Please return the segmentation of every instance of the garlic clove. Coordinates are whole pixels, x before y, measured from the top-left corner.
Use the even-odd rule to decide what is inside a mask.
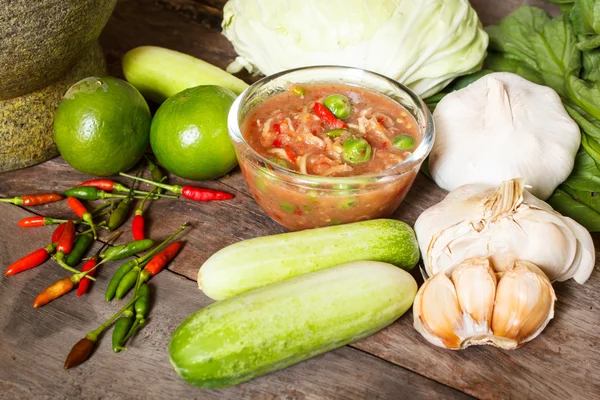
[[[414,326],[429,342],[437,346],[453,349],[457,349],[461,348],[462,338],[455,333],[463,330],[462,323],[462,312],[459,305],[455,289],[451,280],[442,271],[429,279],[422,285],[417,294],[415,299],[413,308],[414,320]]]
[[[492,330],[495,337],[495,344],[504,348],[515,348],[536,337],[543,330],[554,315],[554,304],[556,297],[550,281],[546,275],[534,264],[524,261],[518,261],[501,275],[496,291],[496,298],[492,318]]]
[[[455,287],[460,308],[465,315],[464,318],[468,317],[473,321],[470,325],[470,332],[465,332],[464,336],[473,337],[490,335],[491,331],[490,327],[491,325],[497,281],[493,268],[490,264],[489,260],[477,258],[466,260],[460,264],[453,272],[451,277]]]

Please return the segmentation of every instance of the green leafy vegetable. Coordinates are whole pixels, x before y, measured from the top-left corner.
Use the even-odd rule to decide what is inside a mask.
[[[542,10],[534,7],[522,6],[497,25],[486,28],[490,38],[489,55],[487,59],[488,68],[494,71],[513,72],[533,82],[551,87],[561,96],[566,109],[582,130],[581,148],[577,156],[572,174],[555,192],[548,202],[562,214],[572,217],[591,231],[600,231],[600,125],[600,1],[590,0],[551,0],[560,6],[564,14],[552,19]]]

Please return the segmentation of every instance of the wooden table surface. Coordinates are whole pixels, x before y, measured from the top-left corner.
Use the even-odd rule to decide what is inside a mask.
[[[584,286],[569,282],[555,284],[558,299],[555,317],[540,337],[518,350],[505,351],[490,347],[474,347],[460,352],[446,351],[429,345],[412,327],[412,313],[408,312],[390,327],[364,340],[238,386],[222,390],[202,390],[188,385],[177,378],[168,361],[167,344],[173,330],[186,316],[212,302],[197,289],[195,280],[198,268],[211,254],[227,245],[245,239],[285,231],[261,212],[249,193],[238,169],[228,175],[204,186],[230,191],[236,195],[234,201],[199,204],[183,201],[156,201],[148,211],[149,231],[154,239],[163,239],[184,221],[190,221],[194,227],[182,235],[187,245],[168,269],[152,280],[154,299],[148,324],[133,341],[126,352],[115,354],[110,350],[110,333],[103,337],[89,362],[66,372],[62,367],[65,357],[74,343],[120,308],[122,303],[106,303],[103,299],[104,288],[117,265],[108,262],[88,295],[79,299],[71,294],[40,309],[32,309],[32,302],[37,293],[65,274],[50,262],[41,267],[10,278],[0,277],[0,398],[208,398],[315,399],[319,398],[394,399],[404,398],[579,399],[600,397],[600,273],[596,270]],[[225,0],[120,0],[101,38],[111,74],[121,76],[120,60],[124,52],[138,45],[159,45],[186,52],[224,68],[235,57],[232,47],[220,33],[221,10]],[[53,228],[22,229],[15,225],[20,218],[36,214],[57,217],[71,216],[65,203],[61,202],[32,208],[0,204],[0,266],[5,266],[33,249],[46,244]],[[70,167],[60,158],[23,170],[0,174],[0,196],[11,196],[29,192],[62,191],[88,178]],[[395,216],[411,224],[423,210],[441,200],[445,193],[425,177],[420,176]],[[520,1],[478,1],[472,1],[484,24],[494,23],[519,5]]]

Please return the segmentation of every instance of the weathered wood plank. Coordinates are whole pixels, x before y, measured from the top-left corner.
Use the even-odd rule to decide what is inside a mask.
[[[203,390],[187,385],[176,376],[169,363],[167,347],[171,333],[188,315],[209,304],[210,300],[197,290],[195,282],[168,272],[161,273],[151,281],[154,300],[148,324],[133,341],[128,352],[114,354],[110,347],[110,331],[103,336],[96,351],[85,364],[68,371],[61,368],[72,345],[89,331],[94,329],[122,306],[123,302],[106,303],[103,298],[104,290],[116,263],[109,263],[98,273],[98,281],[84,297],[78,298],[72,293],[40,309],[34,309],[31,304],[37,293],[65,274],[59,267],[49,263],[16,276],[0,278],[0,327],[0,390],[2,398],[207,398],[315,399],[324,398],[354,399],[369,398],[395,399],[401,394],[414,398],[468,398],[461,393],[409,371],[352,348],[345,347],[286,369],[226,390]],[[52,228],[23,229],[15,226],[18,219],[32,214],[14,206],[0,204],[0,213],[3,217],[0,226],[0,267],[3,268],[15,258],[45,244]]]

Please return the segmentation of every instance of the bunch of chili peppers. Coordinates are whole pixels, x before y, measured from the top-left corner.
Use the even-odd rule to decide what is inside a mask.
[[[133,287],[133,294],[129,303],[95,330],[90,332],[74,346],[68,356],[64,366],[68,368],[78,365],[88,359],[100,335],[116,320],[112,338],[113,350],[117,352],[123,350],[125,345],[146,323],[151,289],[147,283],[150,278],[160,272],[176,255],[182,247],[182,241],[168,243],[190,224],[185,223],[163,242],[153,248],[154,242],[145,235],[144,207],[147,201],[162,198],[179,198],[164,192],[169,191],[190,200],[199,201],[227,200],[234,197],[229,193],[191,186],[168,185],[164,182],[166,177],[160,168],[149,159],[146,160],[153,180],[141,178],[139,168],[136,175],[120,174],[134,180],[131,187],[106,179],[88,180],[65,192],[67,203],[78,219],[61,219],[39,216],[25,218],[19,221],[18,225],[26,228],[53,225],[58,225],[52,234],[51,243],[19,259],[6,269],[5,276],[14,275],[39,266],[51,258],[61,267],[71,273],[48,287],[37,296],[33,304],[35,308],[41,307],[77,288],[77,297],[81,296],[87,292],[98,267],[107,262],[124,259],[149,250],[148,252],[123,264],[114,274],[106,290],[106,300],[123,299]],[[132,199],[143,199],[134,213],[132,224],[132,242],[107,247],[122,232],[116,232],[104,242],[101,248],[92,257],[84,258],[85,254],[97,238],[97,229],[113,231],[123,225],[130,216]],[[47,194],[20,196],[0,201],[25,206],[33,206],[62,200],[63,196],[51,193]],[[81,200],[96,200],[110,199],[95,209],[88,208]],[[154,186],[150,191],[135,189],[135,184],[139,181]],[[74,268],[83,260],[81,270]],[[77,232],[78,225],[86,230]],[[127,194],[117,194],[112,192],[122,192]]]

